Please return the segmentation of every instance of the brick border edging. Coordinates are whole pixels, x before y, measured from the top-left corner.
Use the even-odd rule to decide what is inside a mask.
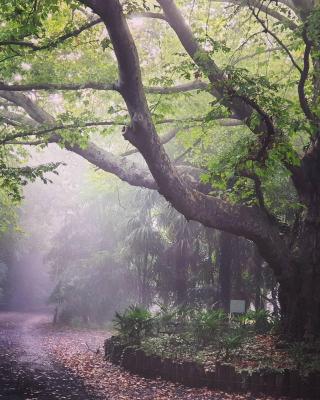
[[[306,377],[302,377],[297,371],[291,370],[285,370],[282,372],[267,370],[254,371],[251,375],[246,371],[238,372],[233,365],[216,363],[214,372],[205,370],[204,366],[198,363],[189,361],[181,362],[167,358],[163,359],[159,356],[146,354],[144,350],[119,343],[116,337],[111,337],[105,341],[105,355],[107,359],[129,371],[147,378],[151,378],[160,377],[166,380],[183,384],[192,387],[205,387],[222,390],[236,392],[251,392],[256,394],[261,393],[269,395],[282,396],[287,396],[293,398],[313,399],[315,400],[320,399],[320,372],[311,373]]]

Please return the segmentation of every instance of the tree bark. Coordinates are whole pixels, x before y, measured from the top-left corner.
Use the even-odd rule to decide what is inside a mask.
[[[254,277],[255,295],[254,304],[255,310],[263,309],[264,308],[261,294],[262,276],[262,265],[263,261],[256,247],[255,246],[253,250],[253,254],[254,272],[253,270]]]
[[[284,332],[300,339],[320,336],[320,214],[320,183],[319,179],[320,163],[319,138],[313,144],[302,160],[300,167],[300,174],[293,180],[301,203],[304,208],[300,214],[288,239],[290,252],[289,261],[289,268],[282,268],[280,275],[276,276],[280,284],[279,289],[279,300],[281,308],[281,315]]]
[[[297,231],[292,238],[290,265],[289,270],[284,270],[282,275],[279,278],[279,300],[281,308],[281,315],[284,332],[300,339],[307,338],[313,338],[320,335],[320,227],[320,197],[313,192],[312,194],[313,202],[301,217],[298,225]]]

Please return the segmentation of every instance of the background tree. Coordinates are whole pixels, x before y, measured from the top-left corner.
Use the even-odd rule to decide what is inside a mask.
[[[153,196],[148,196],[144,199],[138,196],[138,203],[140,198],[140,202],[136,215],[129,219],[126,231],[125,232],[123,252],[126,253],[126,259],[129,264],[129,268],[134,270],[137,284],[137,290],[139,298],[139,304],[145,307],[150,305],[154,296],[154,266],[163,249],[163,242],[160,233],[154,225],[154,221],[152,214]]]

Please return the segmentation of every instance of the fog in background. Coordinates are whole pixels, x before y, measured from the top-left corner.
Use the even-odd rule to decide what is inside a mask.
[[[112,175],[97,169],[80,157],[54,146],[49,146],[44,152],[32,152],[32,165],[63,161],[66,165],[58,166],[59,175],[47,174],[53,183],[44,184],[40,179],[24,187],[24,199],[18,210],[19,219],[18,223],[19,231],[14,234],[10,246],[14,254],[9,266],[8,288],[2,308],[14,310],[50,310],[55,321],[63,323],[101,325],[112,320],[116,311],[121,311],[134,303],[146,308],[162,306],[211,308],[218,307],[228,310],[231,299],[243,299],[247,307],[260,308],[262,304],[269,310],[267,295],[271,297],[277,314],[277,288],[271,271],[263,266],[261,258],[250,241],[219,233],[193,221],[188,221],[168,204],[157,192],[130,186]],[[139,155],[134,155],[135,162],[141,162]]]
[[[48,306],[48,298],[54,287],[54,280],[49,276],[51,272],[46,257],[52,246],[52,240],[66,220],[74,211],[77,206],[81,201],[81,193],[84,187],[86,174],[91,166],[85,160],[54,145],[50,145],[42,152],[31,151],[32,158],[28,164],[33,165],[52,162],[63,162],[68,165],[61,165],[58,169],[59,175],[47,174],[52,183],[44,184],[39,178],[23,188],[24,199],[19,209],[19,218],[18,223],[20,232],[16,235],[14,244],[15,252],[15,261],[10,270],[10,287],[9,308],[16,310],[30,310]]]

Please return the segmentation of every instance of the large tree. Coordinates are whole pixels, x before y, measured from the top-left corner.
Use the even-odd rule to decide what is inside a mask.
[[[309,335],[320,335],[320,184],[319,180],[320,154],[319,142],[320,128],[319,99],[320,85],[320,28],[319,24],[320,8],[310,0],[284,0],[279,2],[252,0],[243,1],[231,0],[236,13],[248,12],[255,25],[261,28],[258,34],[266,36],[277,48],[265,48],[265,52],[278,50],[292,66],[295,74],[290,87],[290,95],[279,94],[279,84],[257,76],[244,69],[219,67],[216,55],[224,46],[207,35],[205,43],[191,28],[185,15],[192,12],[194,3],[190,1],[189,8],[178,7],[173,0],[157,0],[159,11],[153,12],[142,7],[138,9],[140,17],[157,18],[169,26],[190,59],[195,70],[196,82],[163,87],[148,87],[143,84],[140,62],[136,45],[129,28],[127,20],[137,13],[137,2],[125,1],[122,6],[118,0],[87,0],[79,2],[91,9],[96,18],[88,12],[88,22],[52,39],[39,44],[34,40],[28,40],[28,35],[34,35],[38,21],[34,21],[30,31],[16,29],[15,34],[4,38],[0,45],[11,49],[7,56],[15,57],[16,50],[38,52],[52,48],[103,22],[109,32],[103,46],[112,48],[117,60],[119,76],[116,82],[96,82],[0,84],[0,95],[5,101],[0,113],[7,126],[12,125],[18,130],[9,130],[2,140],[2,144],[13,145],[26,144],[38,145],[61,141],[67,149],[80,155],[98,167],[117,176],[130,184],[156,190],[189,220],[196,220],[207,226],[249,239],[255,243],[260,253],[273,270],[280,287],[279,296],[284,331],[300,338]],[[199,178],[202,165],[179,164],[170,159],[164,144],[178,133],[176,129],[160,137],[146,96],[150,93],[168,94],[202,89],[214,97],[215,118],[224,118],[221,124],[243,124],[255,138],[247,147],[247,151],[235,164],[234,176],[251,182],[256,198],[256,202],[232,202],[225,196],[215,196]],[[116,155],[106,151],[92,142],[79,143],[71,136],[62,136],[61,131],[68,129],[115,125],[117,121],[77,121],[69,125],[45,111],[28,91],[47,90],[81,91],[85,89],[115,91],[124,99],[130,119],[122,134],[135,148],[124,155]],[[262,184],[266,173],[273,171],[271,167],[287,171],[300,204],[293,218],[285,223],[279,220],[265,202],[267,188]],[[146,162],[148,170],[127,157],[137,150]],[[56,11],[57,2],[47,2],[39,15]],[[30,12],[24,2],[10,1],[14,10],[21,8],[23,14]],[[303,147],[295,146],[292,138],[301,137]],[[205,31],[210,23],[210,12],[208,12]],[[17,23],[26,23],[19,13]],[[13,112],[13,105],[24,112]],[[71,1],[71,6],[77,8],[77,2]],[[210,170],[208,175],[212,177],[216,171]],[[8,5],[7,13],[13,12]]]

